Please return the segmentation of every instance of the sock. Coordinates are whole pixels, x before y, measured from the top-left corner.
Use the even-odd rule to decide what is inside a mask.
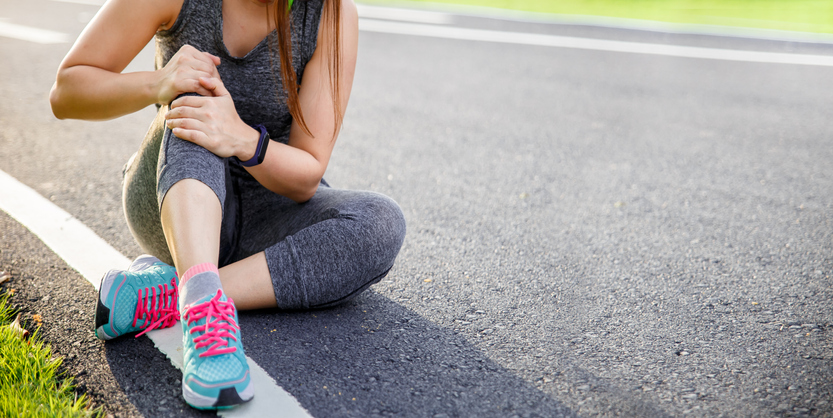
[[[219,276],[219,271],[216,265],[212,263],[203,263],[192,267],[185,272],[180,279],[178,290],[179,294],[179,310],[184,313],[184,307],[208,296],[214,296],[218,289],[222,288]]]

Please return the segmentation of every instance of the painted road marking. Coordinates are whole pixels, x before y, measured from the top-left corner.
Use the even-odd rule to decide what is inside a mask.
[[[26,185],[0,170],[0,208],[32,232],[69,265],[77,271],[97,289],[101,278],[111,268],[130,265],[130,261],[85,225]],[[274,416],[277,412],[283,417],[311,418],[311,416],[294,397],[282,388],[253,360],[247,356],[255,389],[255,398],[246,404],[229,410],[219,411],[218,415],[228,417],[251,417]],[[181,326],[178,322],[173,328],[151,331],[146,334],[180,371],[183,367]]]
[[[439,24],[450,24],[455,16],[482,18],[510,21],[545,24],[579,25],[667,33],[733,37],[792,42],[833,44],[833,36],[825,33],[807,32],[712,24],[691,24],[606,16],[542,13],[489,7],[439,3],[425,3],[399,0],[398,3],[406,8],[381,7],[357,3],[360,17],[369,18]],[[106,0],[51,0],[53,1],[95,6],[102,6]]]
[[[356,4],[359,17],[365,18],[404,21],[411,22],[433,24],[449,24],[453,22],[453,16],[447,13],[428,11],[373,6],[362,4]]]
[[[5,37],[27,41],[44,44],[49,44],[66,43],[71,41],[70,37],[66,34],[48,30],[10,23],[0,20],[0,37]]]
[[[694,24],[667,22],[652,20],[592,15],[565,14],[532,12],[499,8],[446,3],[426,3],[409,0],[397,0],[397,6],[418,10],[429,10],[456,16],[482,18],[526,23],[588,26],[679,34],[689,34],[728,37],[736,37],[780,41],[810,43],[833,43],[833,35],[824,33],[756,28],[752,27],[730,26],[718,24]]]
[[[682,46],[662,44],[641,43],[585,38],[559,36],[518,32],[510,32],[408,23],[392,22],[369,19],[360,19],[360,30],[374,32],[463,40],[568,48],[605,51],[719,60],[749,62],[825,66],[833,66],[833,56],[778,53]]]
[[[105,0],[53,0],[51,1],[77,4],[95,6],[102,6],[105,2]]]
[[[833,56],[780,53],[645,43],[527,33],[521,32],[499,31],[443,26],[438,25],[453,22],[450,14],[430,12],[418,12],[370,6],[361,6],[363,16],[360,20],[360,30],[364,31],[450,39],[555,47],[616,52],[731,61],[820,66],[833,66]],[[46,44],[70,42],[69,36],[62,33],[0,21],[0,36]],[[52,0],[95,5],[98,0]],[[415,21],[422,23],[404,23],[376,19],[391,19]]]

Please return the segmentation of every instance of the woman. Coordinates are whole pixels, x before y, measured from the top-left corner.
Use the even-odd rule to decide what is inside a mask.
[[[96,315],[96,336],[106,340],[131,332],[171,326],[182,316],[184,352],[183,396],[190,405],[202,409],[226,408],[252,399],[253,390],[240,338],[236,309],[280,308],[290,310],[328,307],[348,300],[388,274],[406,233],[402,212],[393,200],[375,193],[333,189],[322,179],[335,143],[351,90],[356,60],[358,32],[356,6],[348,0],[262,0],[109,0],[80,36],[60,66],[50,98],[54,114],[60,118],[109,119],[133,112],[155,103],[160,109],[137,154],[126,165],[123,200],[128,226],[141,247],[151,255],[141,256],[126,270],[112,270],[102,278]],[[157,37],[156,71],[120,74],[153,35]]]

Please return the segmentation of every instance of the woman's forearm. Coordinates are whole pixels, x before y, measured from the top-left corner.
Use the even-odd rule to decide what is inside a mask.
[[[88,65],[78,65],[60,70],[50,94],[50,102],[54,115],[61,119],[107,120],[135,112],[158,102],[158,78],[157,72],[116,73]]]
[[[300,203],[307,201],[314,195],[323,175],[327,164],[319,161],[311,154],[301,149],[278,142],[272,142],[267,150],[267,155],[263,164],[247,169],[265,188]]]

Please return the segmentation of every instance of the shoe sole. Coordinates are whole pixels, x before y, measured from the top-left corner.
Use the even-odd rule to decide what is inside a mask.
[[[218,398],[204,396],[195,392],[183,382],[182,387],[183,397],[188,404],[196,409],[205,410],[227,409],[246,402],[250,401],[254,395],[253,383],[251,380],[243,391],[238,393],[236,388],[232,386],[221,389]]]

